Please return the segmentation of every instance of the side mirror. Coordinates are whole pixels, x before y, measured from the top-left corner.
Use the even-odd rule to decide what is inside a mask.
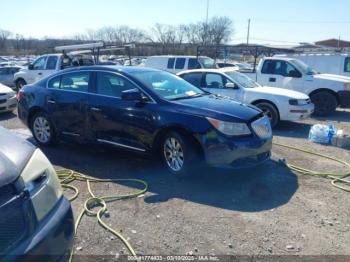
[[[122,92],[121,96],[122,100],[131,101],[139,101],[137,102],[147,101],[147,97],[146,97],[137,89],[129,89],[131,90],[126,90]]]
[[[293,70],[289,72],[288,77],[296,78],[300,78],[301,76],[301,75],[298,71],[294,70]]]
[[[34,68],[33,64],[29,64],[28,67],[29,70],[33,70]]]
[[[230,82],[226,83],[225,86],[226,88],[235,89],[239,89],[239,86],[234,83]]]

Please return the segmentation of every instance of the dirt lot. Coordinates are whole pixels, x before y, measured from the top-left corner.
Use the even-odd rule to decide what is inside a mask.
[[[192,177],[179,179],[171,176],[151,160],[122,151],[92,148],[88,146],[61,143],[58,147],[43,149],[55,167],[73,169],[88,175],[100,178],[139,178],[149,182],[150,190],[145,196],[134,199],[110,203],[108,207],[110,216],[103,219],[111,226],[122,231],[123,235],[128,238],[138,254],[168,255],[185,254],[212,254],[259,255],[270,254],[319,255],[350,255],[350,194],[334,188],[327,179],[304,176],[290,171],[278,163],[279,158],[286,158],[288,162],[302,165],[308,168],[320,170],[343,170],[331,162],[310,157],[282,148],[274,147],[272,160],[262,167],[241,172],[208,168]],[[330,146],[315,145],[306,140],[311,124],[332,122],[338,127],[350,132],[350,111],[340,110],[332,117],[321,119],[311,119],[296,123],[283,123],[274,131],[274,140],[328,154],[350,162],[350,151]],[[75,246],[77,254],[110,255],[127,254],[126,250],[119,240],[101,228],[93,217],[84,217],[76,237]],[[30,137],[30,134],[17,119],[15,114],[0,115],[0,125],[14,130],[25,137]],[[98,184],[93,189],[97,195],[128,192],[136,189],[134,185],[126,185]],[[78,200],[73,202],[74,211],[76,216],[87,196],[85,183],[76,183],[82,192]]]

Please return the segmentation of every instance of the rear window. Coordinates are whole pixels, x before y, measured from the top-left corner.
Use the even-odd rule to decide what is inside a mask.
[[[201,87],[202,73],[190,73],[188,74],[182,75],[181,77],[188,82],[197,87]]]
[[[169,57],[168,62],[167,68],[169,69],[173,69],[174,67],[175,62],[175,58],[170,58]]]
[[[183,69],[185,65],[186,59],[187,58],[177,58],[176,60],[175,69]]]
[[[348,58],[345,58],[345,61],[344,72],[350,72],[350,57],[346,57]]]
[[[56,66],[58,58],[57,56],[49,56],[46,67],[47,70],[55,70],[56,68]]]

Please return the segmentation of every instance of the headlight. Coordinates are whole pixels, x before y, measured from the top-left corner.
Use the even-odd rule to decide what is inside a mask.
[[[12,91],[8,93],[8,98],[12,98],[16,96],[16,93],[13,91]]]
[[[219,131],[224,134],[230,136],[238,136],[247,135],[251,134],[251,132],[246,124],[244,123],[227,122],[211,118],[207,117],[206,119]]]
[[[309,103],[309,99],[290,99],[289,102],[290,105],[296,106],[301,105],[305,105]]]

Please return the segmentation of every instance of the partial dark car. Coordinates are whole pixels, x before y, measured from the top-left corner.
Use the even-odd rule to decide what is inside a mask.
[[[0,261],[38,261],[39,257],[43,261],[58,261],[68,259],[73,242],[74,232],[74,221],[70,203],[62,194],[62,189],[54,169],[49,161],[41,151],[30,143],[18,137],[0,126],[0,248]]]
[[[14,74],[18,72],[21,68],[20,66],[7,66],[5,67],[0,67],[0,84],[2,84],[12,88],[15,87],[14,76]]]
[[[270,157],[272,134],[269,121],[258,108],[208,93],[178,77],[166,72],[148,68],[107,66],[92,66],[63,70],[32,85],[25,86],[19,93],[18,116],[31,130],[35,139],[41,145],[46,146],[56,144],[60,139],[85,143],[105,144],[138,152],[161,156],[166,166],[173,174],[187,174],[193,165],[204,160],[208,165],[238,167],[262,163]]]

